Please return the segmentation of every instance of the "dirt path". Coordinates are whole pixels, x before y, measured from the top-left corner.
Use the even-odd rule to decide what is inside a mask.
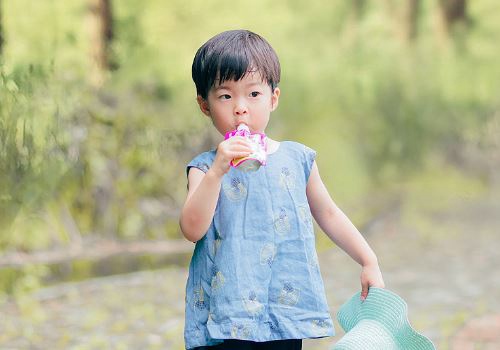
[[[397,221],[387,222],[368,238],[369,243],[378,255],[386,286],[404,298],[408,302],[410,322],[417,330],[432,339],[439,350],[466,350],[466,347],[450,346],[459,335],[460,329],[470,321],[479,317],[500,313],[500,279],[497,274],[500,267],[500,255],[498,237],[500,230],[500,197],[492,195],[472,204],[465,202],[452,210],[435,217],[435,231],[423,237]],[[322,275],[330,283],[326,288],[331,302],[330,306],[333,312],[359,288],[358,278],[360,270],[347,255],[337,251],[325,252],[321,257]],[[328,341],[310,341],[306,349],[326,349]],[[341,328],[337,326],[338,336],[334,340],[340,339]],[[480,340],[476,338],[476,343],[480,344]]]
[[[395,216],[382,223],[368,235],[367,239],[378,255],[387,287],[402,296],[409,304],[409,317],[414,328],[431,338],[440,350],[468,349],[464,344],[472,344],[488,346],[487,339],[467,339],[467,331],[482,326],[479,320],[500,313],[500,279],[498,273],[500,262],[498,235],[500,228],[500,197],[492,195],[479,201],[467,202],[433,217],[435,225],[430,227],[428,235],[418,234]],[[164,270],[143,272],[96,279],[70,284],[63,284],[41,290],[33,296],[21,298],[16,302],[7,302],[0,306],[0,349],[183,349],[184,284],[188,274],[185,268],[173,267]],[[359,267],[340,249],[331,249],[320,253],[320,262],[332,316],[334,316],[340,305],[359,289]],[[336,323],[337,336],[329,339],[305,340],[303,349],[308,350],[326,349],[343,335],[340,326]]]

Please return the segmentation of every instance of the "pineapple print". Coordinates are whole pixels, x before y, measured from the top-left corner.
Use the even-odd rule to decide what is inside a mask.
[[[241,324],[233,324],[231,328],[231,337],[237,339],[237,338],[241,338],[246,339],[244,338],[249,338],[251,333],[250,329],[248,326]]]
[[[194,293],[194,307],[198,308],[198,309],[202,310],[207,308],[207,302],[205,301],[203,288],[200,285],[200,288],[195,290]]]
[[[287,282],[285,282],[283,287],[278,298],[278,302],[281,304],[285,305],[292,306],[296,305],[299,299],[299,290],[293,287],[291,283]]]
[[[290,231],[290,225],[289,218],[284,208],[280,208],[280,212],[274,221],[274,225],[277,233],[282,235]]]
[[[245,307],[247,311],[250,315],[255,316],[259,314],[263,311],[264,307],[264,305],[257,300],[257,297],[255,291],[251,290],[253,291],[250,291],[249,296],[248,298],[244,298],[243,301]]]
[[[299,217],[302,223],[309,227],[311,224],[312,226],[312,216],[310,211],[307,205],[302,205],[297,208],[297,209]]]
[[[271,266],[276,254],[276,248],[274,244],[272,243],[266,243],[262,248],[260,252],[260,263],[261,265],[265,265],[267,264],[270,268]]]
[[[304,204],[297,207],[297,213],[299,217],[300,222],[305,225],[306,232],[310,235],[314,235],[314,231],[313,227],[312,216],[309,208],[308,205]]]
[[[319,336],[322,335],[323,335],[328,332],[329,326],[330,326],[328,322],[324,320],[312,320],[311,327],[314,333]]]
[[[279,330],[279,328],[277,324],[272,321],[270,321],[269,324],[270,329],[274,332],[278,332]]]
[[[213,255],[214,257],[217,253],[219,249],[222,242],[222,238],[217,230],[215,232],[215,238],[213,242]]]
[[[295,188],[296,186],[296,181],[295,176],[287,167],[283,167],[280,174],[280,178],[279,182],[281,187],[285,189],[291,190]]]
[[[225,283],[225,278],[221,271],[220,271],[216,265],[215,264],[212,268],[212,279],[211,284],[212,290],[216,290],[221,288]]]
[[[247,190],[246,188],[239,178],[236,177],[232,178],[229,184],[226,181],[223,185],[223,190],[226,196],[232,201],[239,201],[246,197],[247,195]]]

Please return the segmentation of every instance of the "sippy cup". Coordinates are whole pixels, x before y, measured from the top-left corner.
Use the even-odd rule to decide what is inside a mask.
[[[225,139],[236,136],[241,136],[247,138],[253,151],[248,157],[236,158],[230,161],[231,166],[246,172],[255,171],[259,169],[261,165],[265,165],[266,163],[267,139],[265,134],[261,133],[251,133],[247,125],[241,123],[236,129],[225,134]]]

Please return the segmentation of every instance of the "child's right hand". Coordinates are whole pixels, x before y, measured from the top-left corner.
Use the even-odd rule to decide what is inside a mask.
[[[249,143],[246,138],[239,136],[235,136],[223,141],[218,145],[215,159],[210,170],[213,170],[215,174],[221,177],[229,171],[230,167],[230,162],[232,159],[244,157],[248,156],[252,153],[252,149]]]

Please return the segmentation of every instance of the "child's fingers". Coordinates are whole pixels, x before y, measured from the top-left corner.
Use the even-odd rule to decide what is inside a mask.
[[[361,301],[363,301],[367,298],[368,294],[369,286],[368,288],[368,283],[364,283],[362,286],[361,297]]]
[[[231,144],[249,145],[251,145],[250,144],[247,138],[239,136],[236,136],[229,139],[229,140]]]
[[[233,141],[228,143],[221,143],[217,150],[218,154],[219,152],[226,158],[244,157],[252,153],[252,149],[249,144],[242,141],[238,142]]]
[[[243,150],[243,151],[236,152],[232,152],[230,156],[232,159],[246,157],[253,153],[251,151],[247,151]]]
[[[254,152],[253,151],[251,147],[244,145],[232,145],[226,149],[224,153],[226,157],[231,158],[240,157],[244,157],[249,155]]]
[[[244,154],[246,155],[250,153],[252,153],[252,149],[250,146],[244,145],[234,145],[231,149],[230,151],[234,153]]]
[[[247,147],[251,147],[251,144],[246,140],[237,140],[239,141],[235,141],[230,144],[231,147],[242,146]]]
[[[235,136],[233,137],[232,137],[228,140],[237,141],[247,141],[247,138],[242,136]]]

